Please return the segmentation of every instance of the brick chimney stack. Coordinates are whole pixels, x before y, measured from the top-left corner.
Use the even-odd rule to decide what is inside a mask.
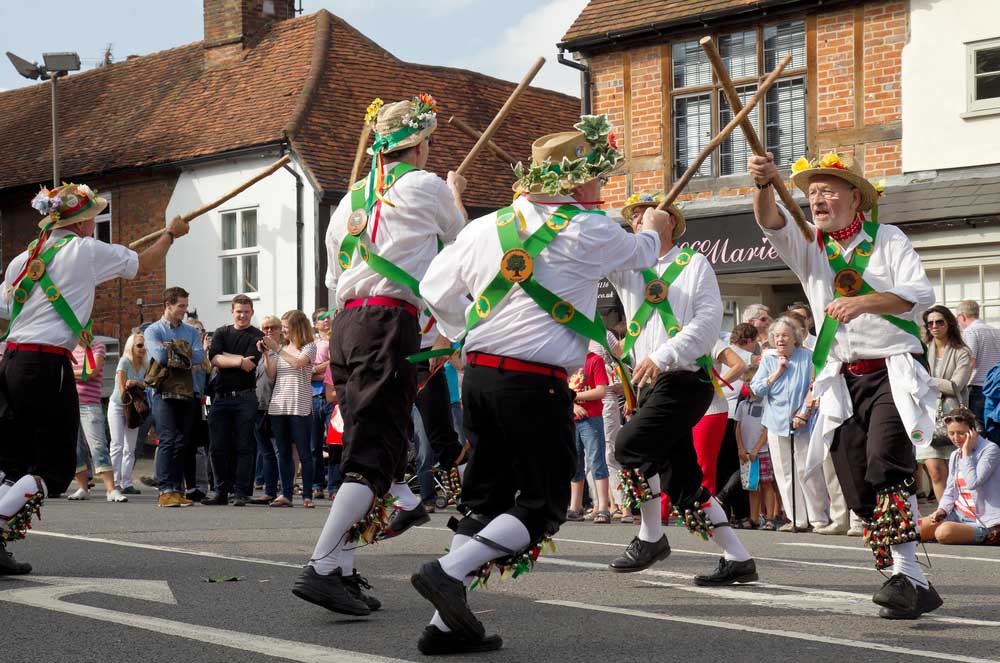
[[[295,0],[203,0],[204,44],[207,66],[222,64],[238,60],[244,49],[253,47],[275,22],[295,17]]]

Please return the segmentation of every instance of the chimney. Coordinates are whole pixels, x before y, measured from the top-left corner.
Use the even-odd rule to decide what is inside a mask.
[[[231,62],[238,60],[244,49],[254,47],[275,22],[292,18],[296,15],[295,0],[203,0],[204,43],[206,62],[209,66]]]

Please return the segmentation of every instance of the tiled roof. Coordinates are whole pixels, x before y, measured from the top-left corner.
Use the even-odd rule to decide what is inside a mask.
[[[610,37],[651,26],[679,22],[687,19],[696,20],[710,18],[725,14],[757,9],[771,5],[792,4],[797,0],[591,0],[563,36],[562,43],[571,46],[576,42],[598,40],[602,37]]]
[[[453,113],[482,131],[513,89],[514,84],[465,70],[403,63],[336,16],[323,11],[279,23],[238,62],[206,69],[202,43],[195,43],[71,76],[60,81],[60,148],[63,179],[179,161],[290,140],[293,152],[300,158],[313,182],[330,195],[346,189],[366,106],[375,95],[392,102],[427,90],[439,101],[439,124],[428,168],[442,174],[457,167],[474,142],[446,122]],[[51,138],[48,84],[0,92],[0,189],[48,181],[51,171]],[[579,117],[579,100],[566,95],[531,87],[527,90],[494,139],[516,158],[529,158],[531,141],[542,134],[568,129]],[[511,169],[485,151],[466,175],[470,179],[464,202],[471,206],[494,207],[510,202]]]

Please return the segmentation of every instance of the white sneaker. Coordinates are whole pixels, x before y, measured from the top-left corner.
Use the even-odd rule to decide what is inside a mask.
[[[111,492],[107,494],[107,498],[106,498],[108,502],[116,502],[121,503],[128,502],[128,499],[118,488],[114,488]]]
[[[85,500],[90,500],[90,494],[88,489],[81,488],[75,492],[67,497],[68,500],[80,501]]]
[[[847,530],[846,535],[850,537],[859,537],[863,536],[863,528],[859,525],[853,525]]]
[[[835,522],[831,522],[826,525],[814,528],[814,532],[823,535],[845,535],[848,531],[848,526]]]

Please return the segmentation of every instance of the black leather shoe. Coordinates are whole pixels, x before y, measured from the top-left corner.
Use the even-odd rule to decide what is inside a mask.
[[[133,486],[128,486],[121,490],[122,494],[127,495],[142,495],[141,491]]]
[[[307,565],[293,586],[292,593],[299,598],[337,613],[355,616],[364,616],[369,615],[371,611],[365,603],[352,595],[339,569],[328,575],[319,575],[312,566]]]
[[[31,564],[16,561],[12,554],[7,550],[4,542],[0,540],[0,575],[22,575],[29,574],[32,569]]]
[[[423,597],[432,603],[447,626],[455,632],[470,640],[482,640],[485,636],[485,628],[468,607],[465,587],[463,583],[444,572],[437,560],[423,564],[420,571],[411,576],[411,583]]]
[[[671,551],[666,535],[662,535],[658,542],[648,542],[635,537],[627,547],[622,555],[611,562],[608,566],[612,571],[622,573],[637,572],[647,569],[655,563],[666,559],[670,555]]]
[[[733,584],[754,582],[758,580],[755,564],[755,560],[751,559],[744,561],[731,561],[721,557],[717,568],[712,574],[695,576],[694,581],[697,586],[724,586]]]
[[[359,575],[355,568],[351,576],[343,576],[343,583],[351,595],[355,598],[365,603],[372,612],[379,610],[382,604],[378,599],[372,596],[365,594],[362,589],[372,590],[372,586],[368,583],[367,579]]]
[[[425,655],[444,655],[462,653],[472,653],[494,651],[502,648],[502,639],[497,635],[493,635],[479,639],[472,639],[455,632],[446,632],[433,625],[428,625],[422,634],[417,645],[420,652]]]
[[[409,511],[402,509],[396,509],[392,515],[385,530],[377,537],[381,540],[387,539],[399,536],[412,527],[422,525],[428,523],[430,519],[425,508],[421,503],[415,508]]]
[[[194,502],[200,502],[207,496],[205,492],[197,488],[190,491],[185,492],[185,498]]]
[[[200,501],[201,504],[206,505],[221,505],[223,506],[228,505],[228,495],[225,493],[216,492],[210,497],[205,498]]]
[[[247,505],[250,499],[246,496],[236,495],[233,499],[232,506],[238,507],[242,507]]]
[[[896,574],[888,579],[873,596],[873,601],[881,607],[879,614],[882,618],[888,619],[907,620],[917,619],[920,615],[935,610],[944,603],[930,582],[927,589],[915,586],[902,574]]]

